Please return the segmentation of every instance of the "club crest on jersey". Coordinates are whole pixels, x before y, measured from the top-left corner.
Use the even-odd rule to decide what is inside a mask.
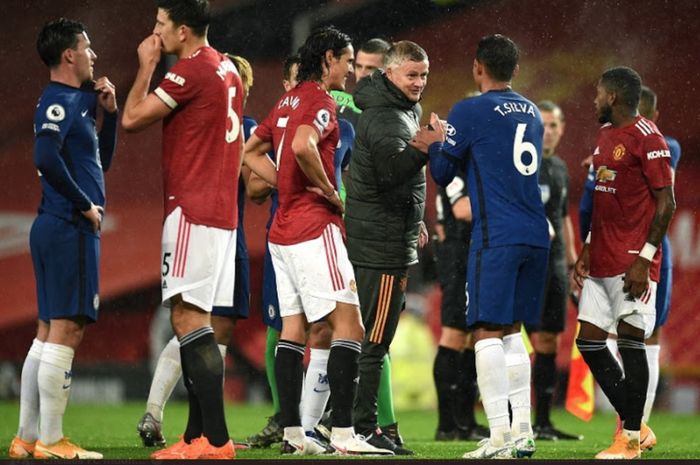
[[[64,107],[59,104],[52,104],[47,108],[46,112],[46,116],[50,121],[55,122],[59,122],[64,120],[65,116],[65,111]]]
[[[596,181],[603,183],[606,182],[615,180],[618,171],[608,169],[607,166],[600,166],[596,172]]]
[[[613,158],[616,162],[620,160],[624,157],[625,153],[625,149],[624,145],[620,144],[618,144],[613,150]]]
[[[267,312],[268,312],[268,316],[270,319],[274,319],[276,316],[276,310],[274,306],[275,305],[270,304],[268,307]]]
[[[357,293],[357,288],[356,281],[353,279],[351,279],[349,283],[350,290],[354,293]]]
[[[325,109],[320,109],[317,113],[313,123],[322,134],[328,126],[331,116],[329,111]]]

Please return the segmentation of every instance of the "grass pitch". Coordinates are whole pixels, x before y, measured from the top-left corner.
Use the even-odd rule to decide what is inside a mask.
[[[64,424],[64,433],[85,448],[102,452],[106,459],[147,459],[153,450],[144,448],[136,432],[136,425],[143,412],[145,402],[110,406],[77,404],[69,405]],[[610,445],[615,425],[614,417],[610,414],[597,413],[590,423],[583,422],[563,411],[554,411],[553,419],[556,426],[567,432],[583,434],[585,438],[581,441],[537,442],[536,459],[590,459],[599,451]],[[409,458],[418,460],[433,459],[457,459],[466,451],[474,449],[476,442],[437,442],[433,441],[436,425],[436,413],[432,411],[402,411],[397,415],[406,445],[417,453]],[[658,437],[658,446],[652,451],[645,453],[643,458],[656,460],[675,459],[700,459],[700,446],[696,443],[699,420],[697,416],[654,413],[650,424]],[[271,414],[271,406],[227,404],[226,411],[231,436],[236,440],[241,441],[260,430],[266,424],[266,416]],[[18,402],[0,402],[0,459],[7,459],[7,447],[16,432],[19,409]],[[187,412],[186,403],[172,402],[166,408],[164,420],[164,433],[170,445],[184,429]],[[277,459],[290,457],[280,456],[278,446],[267,449],[239,450],[237,456],[241,459]],[[479,422],[486,423],[480,411]]]

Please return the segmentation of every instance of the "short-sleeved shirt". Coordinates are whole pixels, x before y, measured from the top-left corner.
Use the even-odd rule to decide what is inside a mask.
[[[452,208],[462,198],[468,198],[468,188],[463,173],[458,173],[450,183],[445,187],[439,187],[436,197],[436,214],[438,223],[443,224],[445,236],[445,241],[457,241],[467,245],[470,239],[471,227],[471,222],[469,222],[455,218]]]
[[[492,91],[460,101],[452,109],[448,117],[447,135],[443,150],[446,154],[464,163],[472,210],[472,235],[471,250],[509,245],[526,245],[549,248],[548,228],[539,189],[537,172],[542,156],[543,122],[537,106],[519,94],[510,90]]]
[[[206,46],[199,49],[190,56],[179,60],[170,70],[154,92],[172,111],[163,121],[163,169],[165,216],[179,206],[190,223],[225,229],[235,229],[237,225],[237,182],[240,170],[240,160],[243,137],[242,124],[243,88],[237,70],[231,61],[211,47]]]
[[[672,186],[671,154],[663,137],[653,122],[640,116],[633,123],[624,127],[616,128],[609,124],[604,125],[600,130],[593,158],[596,183],[593,198],[590,253],[590,274],[594,277],[609,277],[624,273],[644,246],[656,209],[656,203],[651,190]],[[661,251],[657,251],[650,269],[650,278],[658,282]]]
[[[96,109],[96,93],[91,89],[80,89],[55,82],[51,82],[43,91],[37,106],[34,118],[35,137],[57,137],[60,143],[60,155],[74,182],[90,201],[96,205],[105,206],[105,190],[104,177],[99,154],[98,138],[95,125]],[[71,222],[83,217],[72,202],[58,192],[41,175],[42,197],[39,211],[51,214]],[[89,223],[85,221],[84,226],[92,229]]]
[[[539,172],[539,183],[543,202],[545,209],[545,213],[555,231],[555,235],[551,242],[550,251],[550,260],[560,261],[565,259],[565,244],[563,236],[563,227],[564,219],[568,214],[568,189],[569,183],[568,172],[566,164],[561,158],[556,155],[549,157],[543,157],[541,166]]]
[[[269,242],[282,245],[292,245],[319,237],[330,222],[343,229],[342,219],[339,211],[323,197],[306,189],[314,186],[300,168],[292,148],[292,142],[298,128],[302,125],[308,125],[318,133],[319,139],[318,148],[325,173],[333,185],[337,188],[335,177],[334,156],[339,139],[339,131],[335,103],[332,97],[315,82],[304,81],[295,88],[284,94],[256,130],[255,134],[263,141],[272,142],[276,156],[276,164],[278,172],[278,182],[277,186],[279,205],[269,232]]]

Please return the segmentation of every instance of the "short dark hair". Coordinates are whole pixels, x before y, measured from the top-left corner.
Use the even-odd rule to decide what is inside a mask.
[[[387,53],[384,61],[386,66],[389,67],[399,66],[406,60],[418,62],[428,61],[428,56],[424,49],[414,42],[406,40],[402,40],[393,44]]]
[[[642,84],[641,78],[637,72],[631,68],[627,67],[616,67],[607,70],[601,75],[600,84],[609,92],[614,92],[619,96],[622,103],[627,108],[636,110],[639,104]]]
[[[543,100],[537,104],[538,108],[541,112],[554,113],[558,112],[560,121],[564,121],[564,113],[558,105],[552,101],[548,100]]]
[[[208,0],[157,0],[157,7],[166,11],[169,17],[176,26],[184,25],[190,28],[195,35],[199,37],[205,36],[211,19],[211,13]]]
[[[300,65],[301,60],[298,55],[291,55],[286,58],[283,65],[283,79],[289,81],[291,80],[292,76],[292,68],[294,64]]]
[[[654,118],[654,113],[656,112],[657,104],[657,95],[652,89],[647,86],[642,85],[641,90],[639,106],[639,113],[646,118],[650,120]]]
[[[500,82],[506,82],[511,81],[519,60],[520,53],[516,44],[509,38],[500,34],[494,34],[492,35],[483,37],[479,42],[476,55],[477,61],[485,66],[490,77]]]
[[[310,80],[320,79],[323,73],[323,69],[322,65],[325,59],[325,52],[330,49],[335,57],[339,57],[344,49],[351,45],[351,38],[333,26],[326,26],[315,30],[307,39],[305,43],[299,48],[298,53],[300,60],[297,78],[298,82]]]
[[[75,49],[79,40],[78,36],[86,31],[85,25],[78,21],[62,18],[49,22],[44,25],[39,33],[37,40],[37,51],[42,61],[50,68],[58,66],[61,62],[62,53],[68,48]]]
[[[359,51],[368,54],[380,54],[385,56],[388,52],[391,47],[391,44],[385,40],[380,38],[372,38],[365,42],[360,46]]]

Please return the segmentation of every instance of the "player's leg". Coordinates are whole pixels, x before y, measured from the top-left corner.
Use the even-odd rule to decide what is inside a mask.
[[[456,410],[457,423],[459,427],[459,439],[473,441],[479,441],[490,436],[488,428],[477,423],[475,415],[475,405],[478,391],[477,384],[477,377],[474,346],[474,340],[471,333],[468,333],[466,338],[467,342],[460,358],[458,374],[458,387],[455,411]]]
[[[171,307],[171,323],[180,343],[180,352],[183,377],[188,394],[189,408],[188,420],[182,442],[151,455],[157,459],[178,458],[178,454],[184,454],[184,458],[205,458],[210,454],[220,454],[232,458],[236,455],[228,433],[224,412],[223,397],[223,362],[211,323],[211,311],[214,306],[229,307],[233,305],[235,274],[236,231],[201,226],[189,223],[178,207],[165,221],[163,236],[163,301]],[[181,450],[185,443],[191,446]]]
[[[410,450],[398,446],[378,428],[377,405],[378,394],[384,361],[396,331],[401,312],[405,305],[406,270],[379,270],[357,267],[355,271],[359,298],[365,330],[361,353],[358,360],[360,379],[354,404],[353,419],[355,431],[368,439],[370,443],[379,448],[392,450],[395,454],[402,455],[413,454]]]
[[[86,324],[96,320],[99,303],[99,238],[90,232],[84,231],[58,218],[40,214],[43,219],[42,232],[46,234],[39,247],[44,267],[46,310],[39,309],[41,320],[50,320],[48,334],[42,349],[37,375],[40,411],[39,436],[34,453],[35,458],[86,458],[101,459],[102,454],[85,450],[67,440],[63,433],[63,417],[67,406],[72,379],[72,363],[75,351],[81,342]]]
[[[148,447],[165,445],[166,441],[162,433],[162,424],[164,408],[182,374],[180,355],[180,343],[174,335],[160,353],[151,383],[147,402],[146,411],[139,421],[137,429],[144,445]]]
[[[33,454],[35,445],[39,434],[39,402],[38,371],[44,342],[48,335],[49,323],[38,320],[37,334],[30,347],[22,367],[20,387],[20,400],[19,423],[17,434],[13,439],[9,449],[9,456],[13,459],[27,458]]]
[[[643,421],[648,423],[651,413],[657,392],[660,371],[659,366],[660,344],[659,345],[661,329],[667,320],[670,309],[672,292],[672,267],[668,266],[662,266],[660,270],[660,277],[656,294],[656,318],[653,334],[645,341],[646,347],[646,353],[649,370],[649,383],[645,403]],[[663,242],[663,252],[662,265],[666,263],[671,263],[670,257],[666,256],[670,253],[670,245],[666,236]]]
[[[438,427],[434,438],[439,441],[457,440],[458,436],[458,426],[456,420],[456,405],[458,392],[459,374],[459,367],[461,359],[461,350],[464,346],[466,341],[466,333],[461,330],[443,325],[433,369],[433,374],[438,400]],[[464,319],[466,324],[466,313]]]
[[[517,457],[531,457],[536,451],[531,422],[531,364],[529,355],[523,341],[520,322],[531,325],[537,324],[540,319],[545,282],[547,277],[548,249],[525,246],[513,247],[522,257],[516,280],[513,314],[513,320],[515,324],[508,329],[508,333],[503,339],[509,388],[509,400],[512,411],[512,417],[511,432],[515,445]]]
[[[535,352],[533,368],[533,377],[536,401],[534,430],[535,438],[545,440],[579,440],[580,436],[572,435],[559,430],[552,425],[551,418],[551,411],[554,393],[557,386],[557,372],[556,361],[559,344],[559,335],[564,331],[566,318],[568,291],[568,280],[566,264],[564,260],[554,260],[550,257],[548,273],[541,316],[536,336],[533,340]]]
[[[622,384],[625,402],[625,413],[622,432],[617,435],[615,443],[609,448],[597,455],[598,458],[614,458],[623,459],[639,457],[642,449],[654,447],[656,441],[653,432],[647,427],[642,425],[642,419],[647,387],[649,382],[649,375],[644,342],[645,337],[650,337],[655,321],[656,282],[651,281],[647,290],[640,298],[630,299],[628,294],[623,291],[623,280],[618,276],[604,279],[606,288],[611,296],[613,313],[617,321],[618,346],[623,364],[625,376]],[[644,436],[641,435],[644,428]]]
[[[465,290],[467,257],[467,248],[463,246],[459,247],[453,246],[449,242],[438,243],[438,271],[440,278],[442,291],[441,312],[441,333],[433,368],[433,374],[438,400],[438,427],[435,436],[436,440],[456,440],[459,434],[457,416],[461,414],[457,409],[458,398],[465,394],[464,389],[460,384],[462,353],[466,343],[466,294]]]
[[[271,395],[273,406],[273,413],[268,419],[267,423],[261,431],[247,438],[246,442],[252,447],[267,447],[276,442],[282,441],[282,430],[279,424],[279,414],[280,410],[277,383],[275,375],[275,355],[282,324],[279,309],[275,273],[267,242],[266,247],[263,268],[262,318],[267,328],[266,332],[265,363],[266,375]]]
[[[37,324],[37,334],[30,347],[22,367],[20,387],[20,406],[18,431],[9,448],[9,456],[13,459],[17,459],[29,457],[33,454],[35,445],[39,434],[39,417],[40,413],[38,379],[38,372],[43,346],[48,336],[49,326],[48,321],[42,321],[42,309],[48,311],[46,300],[46,285],[41,253],[42,231],[42,221],[35,221],[30,232],[30,247],[32,254],[38,300],[39,317]],[[44,320],[48,320],[47,316],[43,316]]]
[[[378,392],[377,405],[377,420],[381,430],[386,435],[398,446],[403,446],[404,442],[399,430],[399,426],[394,407],[392,381],[392,363],[390,354],[388,352],[384,357]]]
[[[490,430],[490,437],[475,450],[464,454],[464,458],[508,458],[513,457],[514,451],[508,407],[509,382],[506,367],[506,357],[503,340],[504,329],[513,323],[513,306],[518,268],[522,260],[514,252],[515,248],[507,247],[490,249],[470,250],[468,269],[468,297],[467,324],[474,329],[477,380]]]
[[[310,358],[306,373],[300,409],[302,426],[307,434],[312,433],[320,420],[326,408],[330,394],[330,388],[328,380],[327,368],[332,336],[332,330],[326,322],[317,322],[311,325],[309,336]]]

